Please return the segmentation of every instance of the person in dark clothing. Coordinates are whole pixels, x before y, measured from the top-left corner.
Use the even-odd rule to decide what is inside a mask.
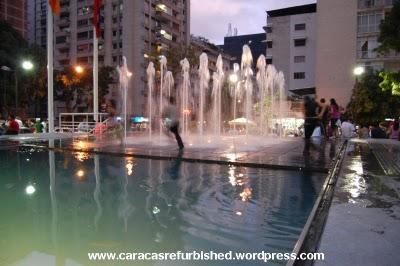
[[[179,114],[178,109],[175,105],[175,99],[172,97],[170,97],[169,102],[169,106],[168,106],[164,109],[163,116],[168,127],[170,131],[174,134],[180,150],[184,149],[184,145],[181,138],[179,134]]]
[[[371,138],[380,139],[384,139],[388,137],[385,131],[381,128],[380,124],[376,123],[375,122],[371,130]]]
[[[329,138],[327,131],[327,127],[329,123],[329,107],[326,103],[326,100],[323,98],[320,99],[319,108],[319,114],[318,116],[320,120],[322,134],[326,137],[324,138]]]
[[[309,140],[312,135],[314,130],[317,127],[318,123],[317,111],[318,105],[315,101],[315,100],[307,96],[305,96],[304,101],[304,106],[305,122],[304,126],[305,132],[305,138]]]
[[[309,152],[311,141],[310,139],[313,133],[315,128],[318,126],[319,122],[318,118],[317,113],[318,104],[316,103],[314,99],[310,98],[309,96],[305,96],[304,99],[304,109],[305,121],[304,126],[305,140],[305,144],[304,151],[305,153]]]

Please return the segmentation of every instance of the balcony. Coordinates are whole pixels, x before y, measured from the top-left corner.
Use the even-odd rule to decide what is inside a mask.
[[[371,49],[367,50],[361,50],[357,51],[357,59],[360,60],[376,60],[381,61],[397,59],[397,60],[400,59],[400,53],[397,53],[393,51],[390,52],[382,55],[382,54],[377,53],[374,49]]]
[[[391,7],[393,4],[393,0],[359,0],[358,3],[358,8],[361,9],[382,8],[383,7]]]

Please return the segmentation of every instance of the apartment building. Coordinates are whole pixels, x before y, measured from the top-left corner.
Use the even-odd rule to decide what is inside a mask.
[[[264,28],[266,32],[266,54],[267,62],[274,65],[278,70],[283,72],[285,77],[285,86],[288,94],[294,96],[300,96],[315,93],[315,59],[316,37],[316,4],[310,4],[274,10],[267,11],[267,26]]]
[[[30,43],[34,43],[45,49],[47,44],[47,10],[48,0],[27,0],[28,24],[28,40]]]
[[[0,20],[6,21],[15,29],[25,38],[27,38],[27,0],[2,0],[0,3]]]
[[[225,53],[225,51],[220,47],[216,45],[211,43],[206,39],[202,37],[192,36],[191,37],[191,44],[195,51],[197,57],[199,57],[202,52],[207,53],[209,62],[209,69],[214,72],[217,71],[217,65],[216,67],[218,56],[220,55],[222,56],[224,72],[226,73],[230,71],[231,67],[231,63],[233,62],[234,58],[229,54]]]
[[[121,64],[123,55],[127,58],[127,65],[133,75],[130,81],[128,95],[128,114],[142,115],[145,108],[146,98],[145,87],[145,70],[147,66],[148,55],[155,52],[162,53],[169,49],[176,49],[190,44],[190,0],[102,0],[100,25],[103,36],[99,39],[99,66],[117,66]],[[54,69],[62,69],[69,66],[78,65],[91,69],[93,62],[93,28],[91,20],[93,15],[93,0],[60,0],[61,14],[54,17]],[[34,42],[41,44],[45,34],[45,26],[41,22],[42,17],[45,13],[41,7],[43,1],[35,0],[36,11],[29,21],[35,22],[33,38]],[[118,102],[120,97],[118,89],[114,87],[112,95]]]
[[[375,50],[378,46],[379,26],[381,21],[390,10],[392,6],[392,0],[337,0],[333,1],[329,0],[318,0],[317,25],[316,68],[316,87],[318,97],[331,98],[336,98],[339,104],[345,107],[350,100],[356,79],[353,73],[354,68],[358,66],[363,66],[367,69],[382,70],[380,69],[393,70],[400,70],[400,56],[394,52],[384,55],[379,55]]]
[[[224,50],[224,52],[232,56],[232,63],[240,63],[243,50],[243,46],[247,44],[250,48],[255,62],[261,54],[265,55],[266,49],[266,36],[265,32],[263,33],[243,35],[230,36],[224,37],[224,44],[219,46]]]

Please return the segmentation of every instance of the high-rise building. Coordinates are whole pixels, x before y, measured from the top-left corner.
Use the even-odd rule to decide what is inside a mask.
[[[145,109],[146,97],[144,82],[148,56],[156,52],[161,54],[169,49],[176,49],[190,45],[190,0],[102,0],[100,25],[103,36],[99,39],[99,66],[117,66],[121,64],[123,55],[127,58],[127,65],[133,75],[130,81],[128,95],[128,110],[129,114],[141,115]],[[54,17],[54,65],[56,69],[61,69],[78,64],[90,69],[93,62],[93,26],[91,20],[93,16],[93,0],[60,0],[61,14]],[[36,34],[34,38],[35,42],[41,44],[42,39],[43,27],[41,23],[42,14],[45,14],[40,4],[44,1],[36,0],[37,6],[34,21],[39,21],[34,28]],[[118,90],[114,90],[114,97],[118,98]]]
[[[28,18],[28,40],[30,43],[34,43],[42,47],[42,48],[46,48],[47,42],[47,10],[48,0],[30,0],[27,2]]]
[[[316,29],[316,4],[310,4],[308,5],[296,6],[287,8],[267,11],[267,26],[264,28],[267,34],[266,49],[266,54],[267,62],[274,65],[278,71],[282,71],[285,77],[285,85],[287,92],[299,96],[315,93],[315,63]]]
[[[27,0],[2,0],[0,3],[0,20],[6,21],[14,28],[25,38],[27,38]]]
[[[378,70],[384,69],[389,70],[400,70],[400,55],[393,52],[383,55],[378,54],[375,50],[378,46],[379,26],[381,21],[390,10],[392,6],[392,0],[337,0],[333,1],[329,0],[318,0],[317,27],[316,70],[316,80],[317,96],[327,98],[336,98],[339,104],[345,107],[349,102],[356,79],[353,73],[354,68],[358,66]]]

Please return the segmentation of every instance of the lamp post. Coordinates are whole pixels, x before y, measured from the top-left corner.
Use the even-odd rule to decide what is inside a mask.
[[[18,113],[18,102],[19,98],[18,88],[18,82],[17,67],[14,69],[11,68],[7,66],[1,66],[0,68],[1,70],[14,73],[15,87],[15,103],[16,113]],[[27,60],[23,60],[21,64],[22,69],[26,71],[31,71],[34,67],[33,63],[31,61]],[[6,104],[6,89],[4,86],[4,97],[3,102],[4,100],[4,107]]]
[[[353,74],[355,75],[356,79],[356,85],[358,82],[358,77],[365,73],[365,67],[363,66],[356,66],[353,70]]]

